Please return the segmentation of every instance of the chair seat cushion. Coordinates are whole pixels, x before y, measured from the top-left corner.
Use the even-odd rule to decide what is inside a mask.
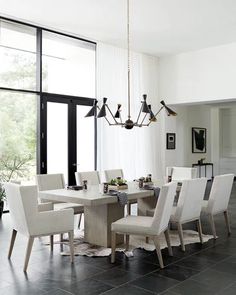
[[[127,216],[127,217],[120,219],[115,222],[113,222],[111,227],[113,232],[114,231],[120,233],[140,234],[143,235],[148,234],[152,235],[156,234],[153,229],[152,226],[153,219],[152,217],[144,216]]]
[[[71,208],[74,210],[74,214],[80,214],[84,212],[84,206],[80,204],[74,203],[58,203],[54,204],[54,210],[61,210]]]

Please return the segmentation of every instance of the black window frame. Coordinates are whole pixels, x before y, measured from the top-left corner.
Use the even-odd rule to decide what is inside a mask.
[[[0,91],[2,90],[23,93],[37,94],[37,141],[36,145],[37,151],[36,159],[37,173],[46,173],[46,169],[42,165],[45,160],[46,156],[45,145],[42,139],[41,135],[41,131],[44,126],[41,126],[42,118],[42,114],[41,109],[45,96],[54,97],[62,97],[69,98],[80,101],[81,104],[92,105],[96,97],[86,97],[66,95],[65,94],[44,92],[42,90],[42,45],[43,31],[51,32],[52,33],[71,38],[81,41],[87,42],[95,45],[95,51],[97,43],[93,41],[75,36],[76,35],[65,33],[44,27],[6,17],[0,15],[0,20],[6,21],[26,26],[36,28],[36,90],[29,90],[16,88],[2,87],[0,85]],[[98,169],[97,168],[97,121],[95,117],[94,126],[94,153],[95,157],[94,166],[94,170]],[[96,82],[96,75],[95,77],[95,84]],[[96,59],[95,64],[96,66]]]

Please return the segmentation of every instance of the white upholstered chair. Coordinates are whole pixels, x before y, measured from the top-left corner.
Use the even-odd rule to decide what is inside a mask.
[[[111,262],[114,263],[115,261],[116,235],[117,234],[124,234],[126,237],[126,248],[128,251],[129,243],[129,235],[133,234],[153,238],[159,261],[160,267],[163,268],[164,266],[161,251],[159,240],[159,236],[164,232],[165,234],[167,245],[168,245],[169,255],[173,256],[169,235],[168,226],[172,208],[177,184],[174,182],[170,182],[172,183],[165,184],[162,188],[159,196],[157,205],[153,217],[145,216],[128,216],[117,221],[113,223],[111,227],[112,233],[112,247]]]
[[[79,185],[83,185],[83,181],[86,180],[87,180],[88,185],[96,185],[100,184],[100,179],[99,172],[97,171],[90,171],[86,172],[75,172],[76,184]]]
[[[185,251],[183,232],[182,225],[189,222],[196,221],[200,240],[201,243],[203,243],[202,234],[202,230],[200,218],[202,202],[203,201],[207,183],[207,178],[196,178],[198,179],[186,180],[182,181],[182,187],[181,189],[177,206],[173,207],[172,212],[170,219],[170,223],[176,223],[178,227],[178,231],[180,239],[182,251]]]
[[[38,174],[40,175],[36,175],[36,182],[38,186],[38,190],[40,191],[49,190],[61,189],[65,188],[64,174]],[[61,210],[71,208],[73,209],[75,215],[79,213],[79,218],[78,227],[80,227],[82,215],[84,211],[84,206],[80,204],[74,203],[58,202],[47,200],[44,201],[49,201],[53,203],[54,210]],[[61,252],[63,249],[63,235],[62,233],[60,238],[61,242]]]
[[[28,242],[25,259],[24,268],[26,272],[35,236],[36,237],[43,236],[51,236],[51,246],[53,243],[52,238],[54,234],[67,233],[69,234],[71,257],[72,263],[74,259],[73,240],[73,210],[69,209],[58,211],[42,211],[38,209],[38,191],[37,186],[22,186],[10,183],[6,183],[4,186],[8,202],[13,228],[8,257],[10,260],[16,236],[18,232],[28,237]],[[44,203],[39,207],[45,207]]]
[[[224,214],[226,224],[229,235],[231,232],[229,218],[228,214],[228,210],[227,210],[230,197],[233,183],[234,179],[234,174],[227,174],[223,175],[215,176],[213,182],[210,193],[209,198],[209,200],[205,201],[203,201],[202,208],[202,213],[207,214],[209,217],[210,222],[214,239],[216,239],[217,238],[214,220],[214,215],[216,215],[222,213]]]
[[[113,169],[111,170],[104,170],[105,177],[105,181],[108,182],[112,181],[111,180],[116,178],[119,177],[123,178],[124,177],[123,170],[121,169]]]
[[[122,169],[113,169],[111,170],[104,170],[105,178],[106,182],[110,182],[111,180],[116,178],[119,177],[124,178],[124,174]],[[131,213],[131,206],[132,204],[136,204],[138,202],[135,200],[130,200],[127,205],[127,212],[129,216]]]
[[[61,189],[65,188],[64,174],[38,174],[40,175],[36,175],[36,182],[38,186],[38,190],[40,191],[49,190]],[[55,210],[59,210],[68,208],[72,208],[74,210],[74,214],[82,214],[84,209],[83,205],[82,205],[75,203],[57,202],[49,200],[45,200],[52,202]]]
[[[184,180],[193,179],[197,178],[197,168],[185,167],[167,167],[166,170],[166,175],[168,180],[168,176],[171,176],[171,181],[174,181],[181,182]]]

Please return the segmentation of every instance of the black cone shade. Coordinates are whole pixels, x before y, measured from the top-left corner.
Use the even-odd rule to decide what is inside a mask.
[[[166,110],[168,116],[177,116],[177,113],[167,106],[166,105],[164,101],[162,100],[160,103],[163,105]]]
[[[153,112],[152,113],[151,105],[148,105],[150,116],[149,120],[152,122],[158,121],[157,120]]]
[[[114,117],[116,118],[120,118],[120,113],[121,109],[120,111],[121,105],[122,104],[118,104],[118,107]]]
[[[150,111],[147,104],[146,100],[147,96],[145,93],[143,96],[144,101],[143,99],[142,106],[142,112],[146,113],[150,113]]]
[[[93,105],[89,112],[87,113],[85,117],[88,117],[95,116],[96,113],[97,103],[99,101],[95,100]]]
[[[104,97],[103,100],[103,104],[97,116],[97,118],[105,117],[106,115],[106,104],[107,98]]]

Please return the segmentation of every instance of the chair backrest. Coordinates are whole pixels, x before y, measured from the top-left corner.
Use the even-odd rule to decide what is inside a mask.
[[[40,191],[49,190],[60,189],[65,188],[64,174],[40,174],[38,175],[36,175],[36,182],[38,186],[38,190]]]
[[[78,185],[82,185],[84,180],[87,180],[89,186],[90,185],[95,185],[100,184],[100,179],[99,172],[97,171],[90,171],[86,172],[75,172],[76,184]]]
[[[172,181],[175,181],[182,182],[183,180],[194,179],[197,177],[197,168],[185,167],[172,167],[172,171],[171,176]]]
[[[176,210],[175,213],[174,220],[176,221],[183,222],[187,222],[192,220],[196,220],[200,218],[200,215],[202,206],[202,202],[204,198],[207,182],[207,178],[195,178],[197,179],[185,180],[183,181]]]
[[[234,174],[227,174],[223,175],[215,176],[213,182],[209,197],[208,205],[207,208],[207,212],[213,214],[219,213],[224,211],[227,210],[228,205],[231,193],[233,183],[234,179]]]
[[[158,200],[155,210],[153,218],[152,226],[154,229],[157,235],[159,234],[168,227],[169,222],[174,200],[174,198],[176,194],[177,183],[175,182],[171,182],[166,184],[161,188],[161,189]]]
[[[31,232],[31,228],[35,223],[35,219],[38,213],[38,204],[37,200],[38,194],[38,190],[36,185],[30,186],[23,186],[11,183],[5,183],[4,186],[8,203],[10,214],[12,221],[14,229],[23,234],[28,236]]]
[[[119,177],[123,178],[124,177],[123,172],[123,170],[121,169],[114,169],[112,170],[104,170],[105,178],[106,182],[110,182],[112,178],[113,179]]]

